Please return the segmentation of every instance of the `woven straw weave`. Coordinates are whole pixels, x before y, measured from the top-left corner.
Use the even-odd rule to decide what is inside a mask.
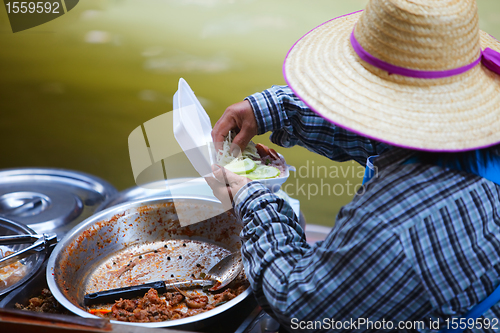
[[[487,47],[500,51],[500,43],[489,35],[479,30],[476,4],[474,0],[371,0],[365,11],[331,20],[314,29],[295,44],[285,59],[284,72],[288,84],[313,110],[332,122],[365,136],[395,145],[413,149],[433,151],[461,151],[489,146],[500,142],[500,76],[490,71],[480,64],[463,74],[441,79],[418,79],[388,73],[361,60],[351,45],[349,37],[354,28],[356,38],[362,47],[372,55],[391,64],[405,68],[428,71],[442,71],[464,66],[474,62],[480,55],[481,50]]]

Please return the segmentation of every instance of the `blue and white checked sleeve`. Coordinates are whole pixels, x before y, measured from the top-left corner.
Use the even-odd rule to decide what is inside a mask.
[[[263,134],[272,130],[271,141],[283,147],[290,147],[298,145],[336,161],[343,161],[354,160],[364,166],[368,157],[374,155],[379,155],[390,147],[386,144],[366,138],[334,125],[310,110],[304,102],[298,98],[288,86],[274,86],[260,93],[254,94],[246,98],[251,103],[258,125],[258,134]]]

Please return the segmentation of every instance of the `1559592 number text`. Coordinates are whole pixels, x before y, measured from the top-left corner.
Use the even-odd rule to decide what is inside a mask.
[[[16,14],[19,13],[25,14],[26,13],[36,13],[40,14],[43,13],[47,13],[59,14],[59,10],[60,4],[59,2],[52,2],[54,3],[48,2],[7,2],[6,4],[7,12]]]
[[[460,330],[469,329],[490,329],[497,330],[499,327],[499,319],[497,318],[490,319],[486,318],[479,318],[475,319],[471,318],[449,318],[445,320],[447,329],[462,329]]]

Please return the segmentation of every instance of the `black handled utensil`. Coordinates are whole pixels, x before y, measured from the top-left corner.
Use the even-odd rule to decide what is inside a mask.
[[[199,280],[192,280],[170,283],[161,280],[159,281],[151,282],[139,285],[125,287],[113,289],[88,294],[84,296],[84,304],[87,306],[95,304],[112,303],[121,298],[127,299],[144,295],[148,290],[152,288],[156,290],[160,293],[164,293],[171,290],[176,290],[175,288],[183,289],[198,286],[205,287],[214,285],[217,282],[213,280]]]
[[[207,274],[207,279],[196,279],[178,282],[170,283],[161,280],[138,285],[96,292],[84,296],[84,305],[87,306],[95,304],[112,303],[121,298],[127,299],[139,296],[143,296],[148,290],[152,288],[156,290],[160,293],[164,293],[170,290],[183,289],[197,286],[206,287],[212,287],[209,291],[215,291],[220,289],[227,285],[240,273],[243,267],[240,252],[235,252],[224,258],[211,268]]]

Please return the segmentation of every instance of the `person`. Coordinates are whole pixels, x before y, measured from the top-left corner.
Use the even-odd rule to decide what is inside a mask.
[[[301,146],[336,161],[354,160],[364,165],[368,157],[379,155],[374,161],[378,174],[366,183],[364,190],[338,212],[331,232],[324,241],[309,246],[289,204],[259,184],[215,165],[214,178],[206,179],[217,198],[232,197],[225,203],[243,223],[241,235],[245,271],[258,303],[289,331],[357,331],[436,332],[447,329],[467,329],[474,332],[500,331],[500,304],[492,300],[500,283],[500,55],[500,42],[480,30],[475,0],[436,1],[432,0],[370,0],[365,10],[328,21],[309,32],[294,45],[285,58],[284,73],[287,86],[275,86],[228,107],[213,129],[213,140],[220,143],[230,130],[237,131],[232,150],[243,149],[253,136],[271,132],[271,141],[283,147]]]

